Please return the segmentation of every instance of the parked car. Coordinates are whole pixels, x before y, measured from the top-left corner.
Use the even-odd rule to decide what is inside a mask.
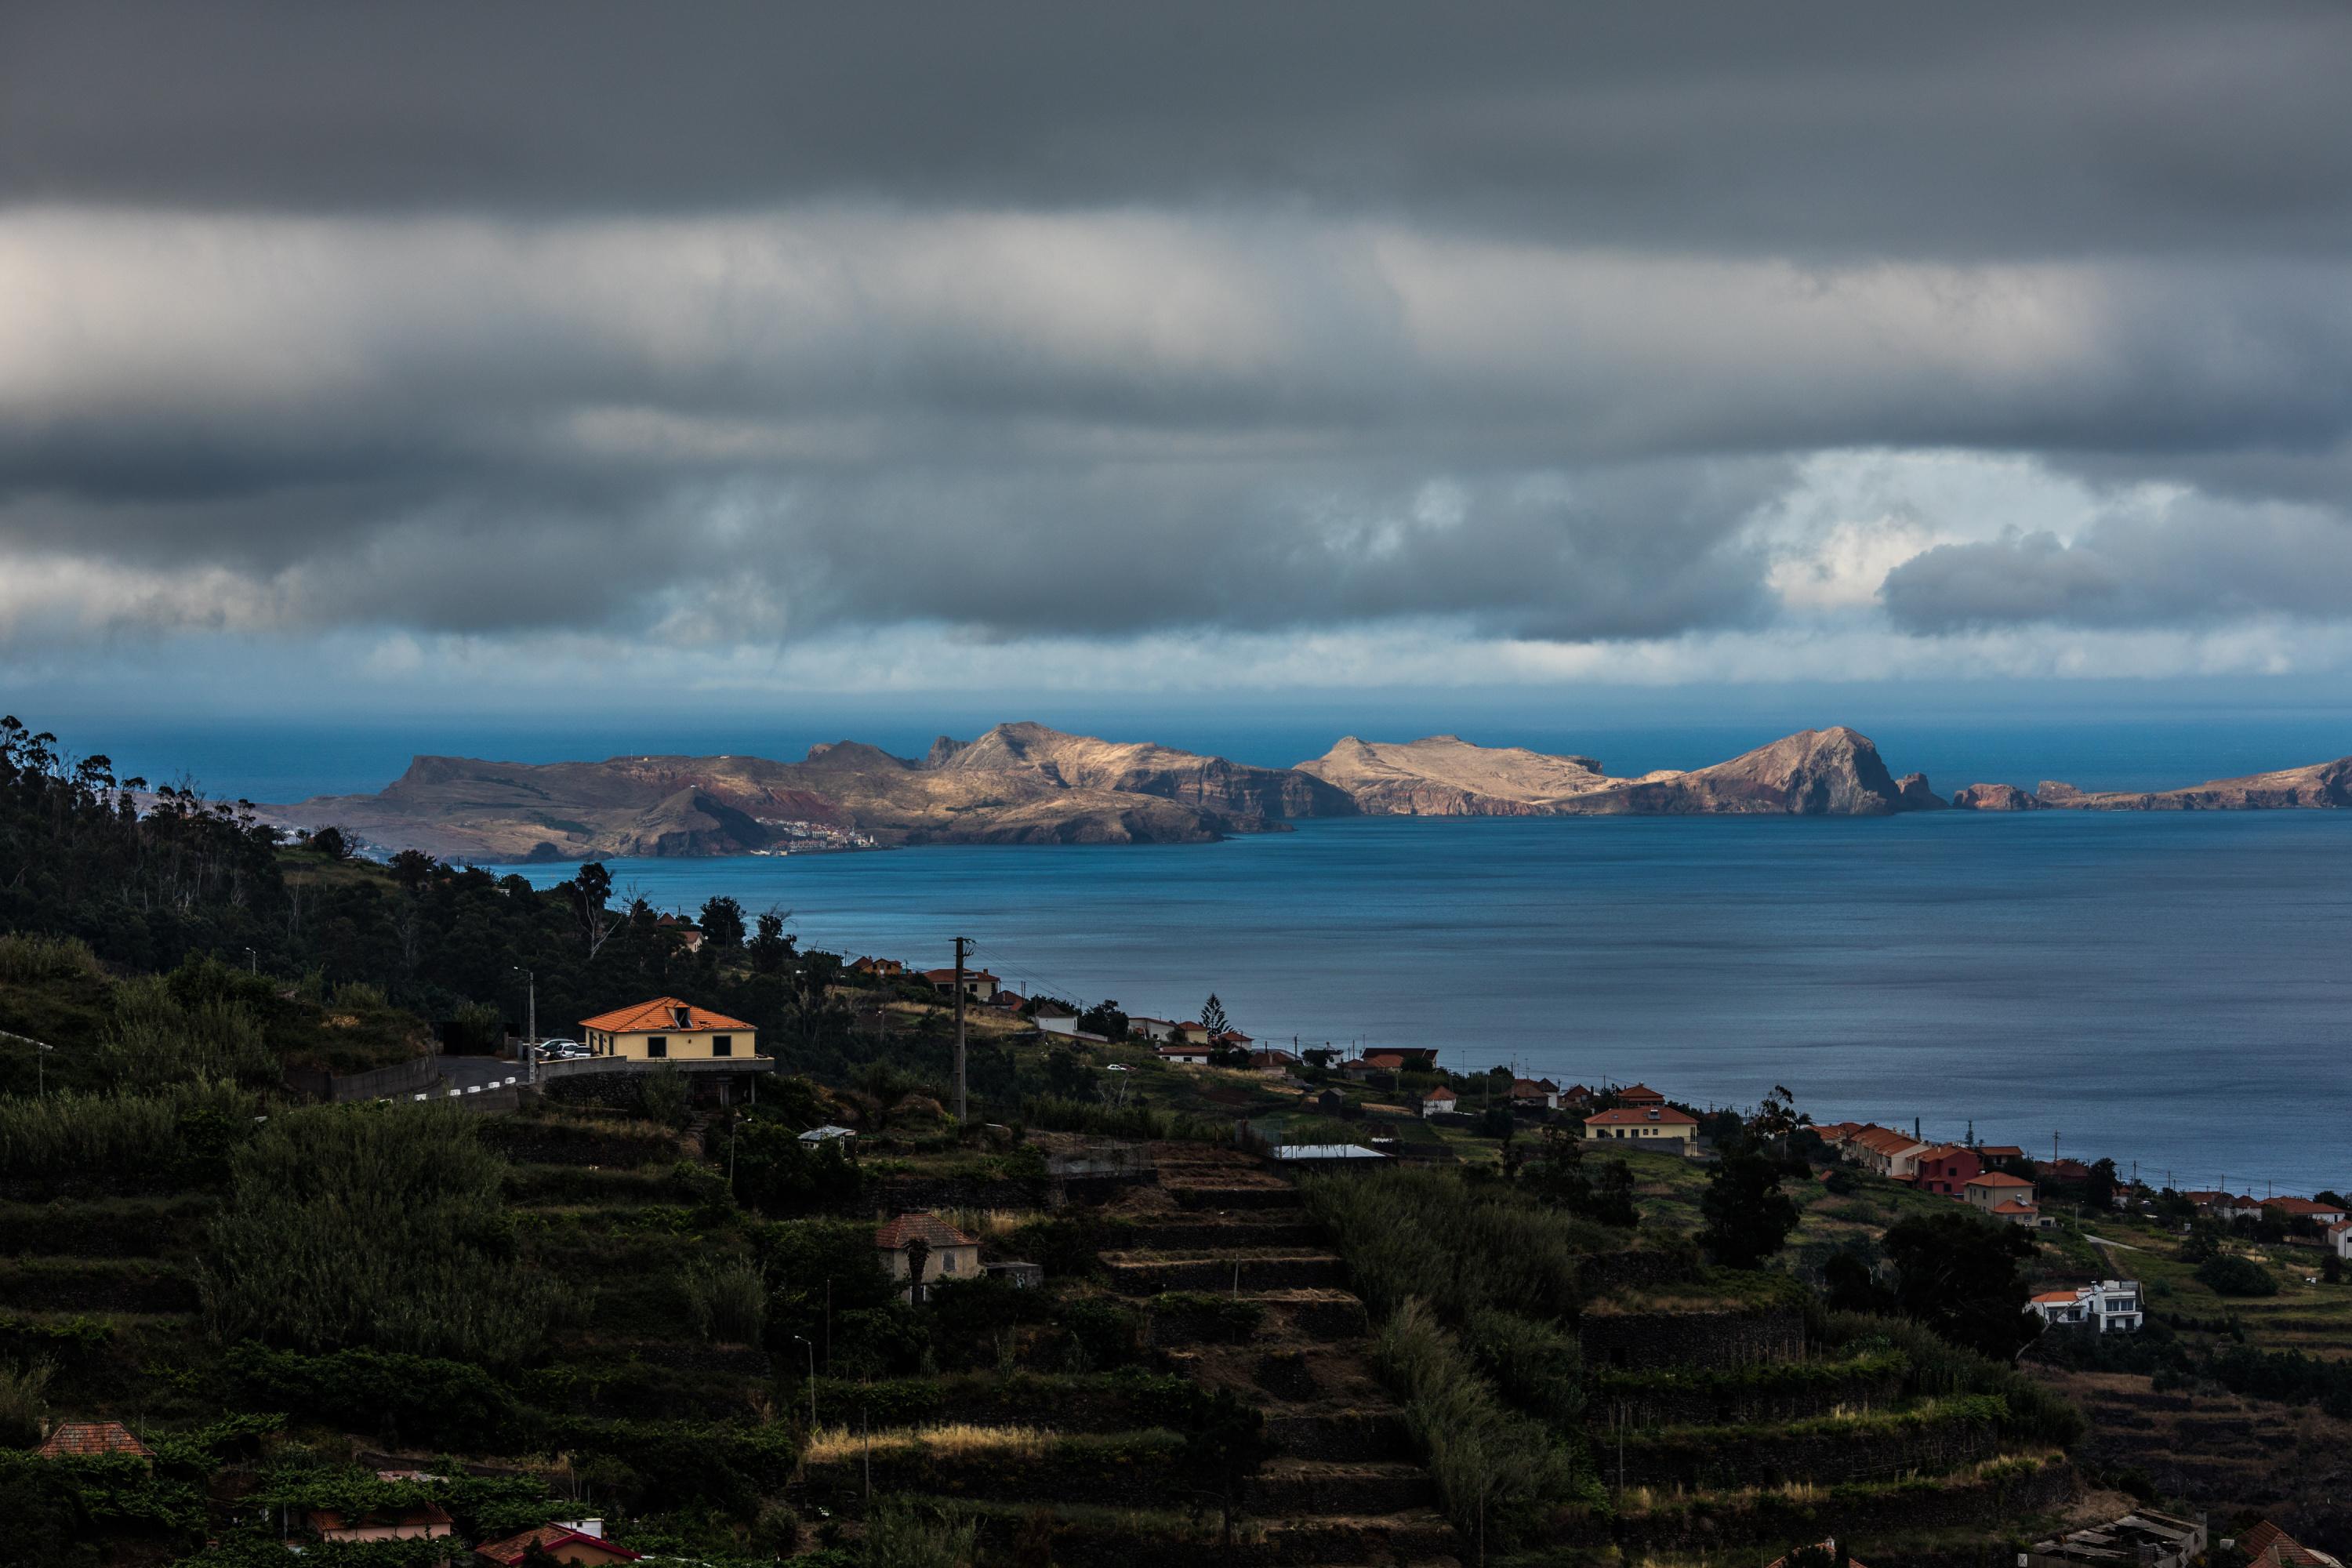
[[[567,1059],[587,1057],[590,1053],[584,1045],[568,1038],[551,1038],[540,1041],[537,1047],[541,1059]]]

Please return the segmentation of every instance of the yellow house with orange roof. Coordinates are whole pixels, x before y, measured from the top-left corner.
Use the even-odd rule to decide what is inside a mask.
[[[583,1040],[593,1055],[646,1061],[748,1058],[756,1056],[757,1030],[747,1023],[698,1007],[675,997],[665,996],[608,1012],[580,1021]]]

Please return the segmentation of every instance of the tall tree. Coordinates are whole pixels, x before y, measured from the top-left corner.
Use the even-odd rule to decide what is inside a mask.
[[[730,952],[740,948],[745,939],[746,924],[742,909],[739,901],[731,897],[722,895],[710,898],[702,907],[699,921],[706,949]]]
[[[1212,993],[1202,1006],[1199,1021],[1209,1032],[1213,1037],[1229,1031],[1231,1024],[1218,996]]]
[[[1744,1139],[1721,1154],[1700,1202],[1705,1246],[1718,1263],[1732,1268],[1753,1269],[1780,1249],[1800,1218],[1795,1204],[1780,1188],[1780,1164],[1758,1142]]]
[[[1903,1314],[1922,1322],[1946,1340],[2000,1360],[2011,1357],[2035,1336],[2039,1325],[2025,1310],[2029,1294],[2018,1264],[2036,1253],[2033,1238],[2012,1226],[1988,1222],[1972,1212],[1954,1211],[1909,1216],[1888,1228],[1882,1240],[1883,1250],[1896,1270],[1895,1301]]]

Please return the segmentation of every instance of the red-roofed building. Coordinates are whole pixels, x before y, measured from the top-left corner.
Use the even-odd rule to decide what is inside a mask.
[[[700,1008],[669,995],[607,1012],[579,1021],[583,1038],[593,1055],[656,1061],[747,1058],[756,1056],[756,1028],[745,1022]]]
[[[1172,1065],[1208,1065],[1213,1047],[1205,1044],[1172,1044],[1155,1047],[1155,1054],[1160,1061]]]
[[[866,978],[882,979],[898,979],[905,974],[905,965],[898,960],[862,956],[849,966],[851,972]]]
[[[43,1458],[125,1456],[152,1466],[152,1451],[118,1421],[64,1422],[50,1430],[37,1452]]]
[[[2345,1568],[2339,1559],[2328,1553],[2302,1545],[2266,1518],[2236,1538],[2238,1548],[2256,1568]]]
[[[1641,1083],[1615,1091],[1620,1106],[1636,1109],[1664,1106],[1666,1099],[1663,1094]]]
[[[1977,1145],[1977,1152],[1988,1169],[2002,1169],[2025,1163],[2025,1152],[2021,1147],[2012,1145]]]
[[[1982,1163],[1976,1152],[1962,1145],[1943,1144],[1927,1148],[1915,1158],[1915,1176],[1919,1191],[1964,1200],[1966,1183],[1982,1173]]]
[[[2049,1228],[2055,1223],[2039,1211],[2034,1185],[2030,1180],[2005,1173],[1990,1171],[1965,1183],[1963,1192],[1966,1202],[1999,1221],[2031,1228]]]
[[[963,990],[968,997],[984,1003],[992,1000],[1001,985],[998,977],[984,970],[965,969],[962,973]],[[926,970],[921,976],[937,991],[951,994],[956,991],[958,973],[954,968]]]
[[[1589,1141],[1631,1141],[1675,1146],[1686,1154],[1696,1150],[1697,1119],[1673,1108],[1654,1107],[1621,1107],[1587,1117],[1584,1121]]]
[[[1424,1118],[1455,1111],[1458,1108],[1458,1095],[1449,1087],[1441,1085],[1430,1090],[1422,1097],[1421,1110]]]
[[[886,1268],[894,1279],[907,1282],[900,1298],[920,1303],[930,1286],[942,1279],[969,1279],[981,1275],[979,1243],[934,1214],[919,1213],[900,1215],[877,1226],[875,1242]],[[920,1276],[916,1273],[916,1258],[920,1257]]]
[[[1844,1152],[1847,1158],[1881,1175],[1907,1182],[1915,1175],[1917,1156],[1931,1146],[1916,1137],[1889,1129],[1870,1124],[1848,1141]]]
[[[1839,1568],[1867,1568],[1864,1564],[1845,1552],[1834,1537],[1816,1543],[1808,1549],[1809,1552],[1825,1554],[1827,1560],[1839,1565]],[[1769,1564],[1767,1568],[1787,1568],[1790,1558],[1784,1556]]]
[[[503,1568],[517,1568],[533,1543],[557,1561],[587,1568],[638,1561],[640,1554],[604,1540],[599,1521],[583,1521],[578,1524],[550,1524],[478,1547],[474,1555]],[[595,1531],[583,1527],[594,1523]]]
[[[2265,1208],[2285,1219],[2308,1218],[2324,1228],[2352,1217],[2342,1205],[2299,1197],[2273,1197],[2263,1201]]]
[[[1554,1110],[1559,1107],[1560,1096],[1559,1086],[1548,1079],[1516,1079],[1510,1089],[1510,1098],[1515,1105],[1539,1105]]]

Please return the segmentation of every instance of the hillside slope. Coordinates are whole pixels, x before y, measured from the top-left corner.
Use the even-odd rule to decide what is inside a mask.
[[[1590,757],[1549,755],[1517,748],[1484,748],[1446,734],[1402,744],[1345,739],[1323,757],[1300,764],[1300,770],[1346,788],[1365,811],[1424,815],[1670,815],[1766,814],[1875,816],[1942,805],[1920,780],[1896,783],[1869,739],[1843,726],[1791,734],[1721,763],[1688,772],[1662,771],[1630,778],[1612,778]]]

